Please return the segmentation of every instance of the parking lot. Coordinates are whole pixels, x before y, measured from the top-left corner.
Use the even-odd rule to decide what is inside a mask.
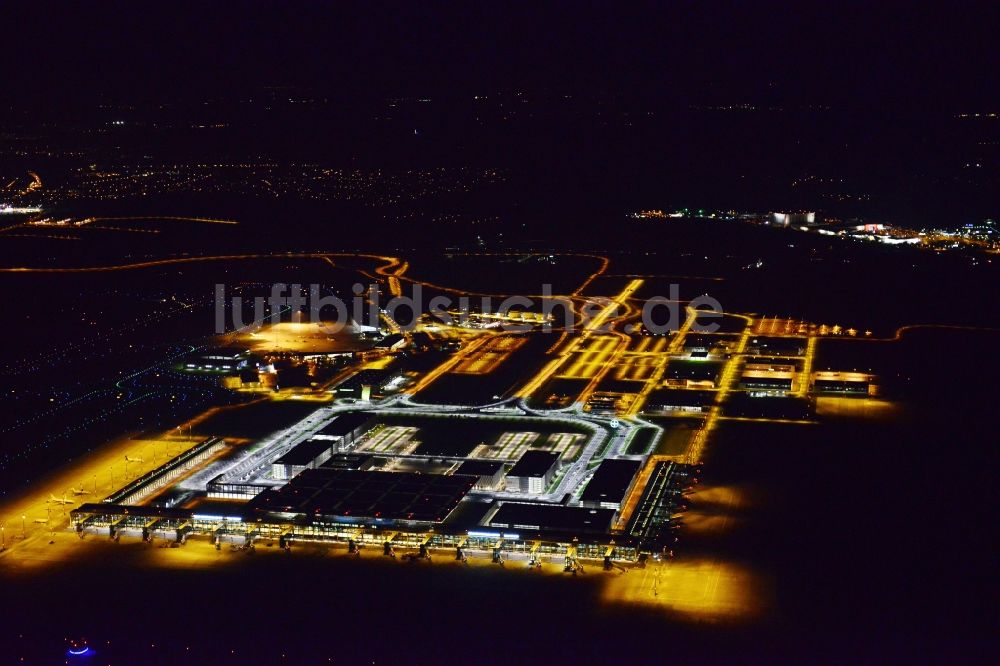
[[[611,336],[602,336],[598,335],[590,338],[581,344],[564,365],[564,370],[556,377],[563,378],[582,378],[586,379],[593,378],[606,364],[613,354],[620,342],[619,338]]]
[[[496,336],[485,344],[463,359],[451,372],[462,374],[490,374],[514,352],[526,343],[527,338],[511,336]]]

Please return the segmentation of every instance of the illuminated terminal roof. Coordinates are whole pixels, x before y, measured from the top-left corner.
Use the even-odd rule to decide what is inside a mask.
[[[472,488],[477,479],[469,476],[334,469],[321,467],[304,471],[281,489],[264,491],[249,504],[252,511],[273,514],[295,514],[322,522],[326,520],[353,522],[362,522],[366,519],[385,521],[442,522]]]
[[[551,504],[537,504],[514,502],[504,502],[488,522],[489,526],[501,528],[538,531],[607,533],[610,529],[616,513],[613,509],[577,507]]]

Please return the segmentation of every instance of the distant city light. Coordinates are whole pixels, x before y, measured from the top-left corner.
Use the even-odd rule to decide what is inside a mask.
[[[0,214],[30,214],[42,212],[42,208],[37,206],[29,207],[17,207],[6,204],[0,204]]]

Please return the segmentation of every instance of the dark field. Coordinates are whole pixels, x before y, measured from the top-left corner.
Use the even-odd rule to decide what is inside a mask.
[[[534,408],[559,408],[568,406],[574,402],[586,387],[590,380],[586,379],[560,378],[554,378],[549,380],[538,390],[532,394],[529,403]]]
[[[610,373],[600,382],[595,390],[597,392],[630,393],[638,394],[642,389],[645,383],[641,381],[623,380],[615,379],[612,372],[608,372]]]
[[[703,418],[667,417],[644,417],[645,420],[660,426],[664,431],[657,443],[656,448],[653,453],[660,455],[678,455],[683,454],[691,437],[703,424]]]
[[[527,342],[504,359],[493,371],[486,374],[477,374],[445,373],[415,396],[414,401],[425,404],[464,405],[477,405],[488,404],[508,397],[521,386],[551,358],[545,356],[545,351],[552,345],[556,338],[555,334],[536,333],[529,334]]]
[[[466,291],[501,295],[494,304],[498,305],[505,294],[518,294],[539,295],[543,293],[543,285],[549,285],[549,293],[555,295],[570,294],[592,273],[600,266],[599,260],[592,257],[554,254],[537,256],[492,256],[488,253],[477,254],[473,251],[470,255],[458,253],[432,257],[416,262],[408,275],[415,279],[445,286],[459,287]]]
[[[194,434],[246,439],[259,439],[290,426],[304,418],[320,407],[316,404],[291,401],[262,401],[250,405],[242,406],[238,408],[218,411],[194,426],[193,430]]]
[[[629,443],[625,453],[632,454],[643,454],[647,453],[658,433],[654,428],[644,428],[635,433]]]

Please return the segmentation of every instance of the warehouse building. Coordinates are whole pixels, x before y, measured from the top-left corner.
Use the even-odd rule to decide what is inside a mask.
[[[679,388],[713,389],[717,387],[723,364],[719,362],[702,360],[672,360],[667,366],[665,373],[665,381],[668,387]]]
[[[682,389],[657,389],[650,393],[643,407],[643,413],[652,414],[670,412],[707,412],[715,402],[716,392],[704,390]]]
[[[874,375],[861,372],[820,371],[813,374],[813,391],[817,393],[852,395],[862,396],[877,395]]]
[[[740,388],[747,390],[753,395],[782,395],[794,391],[794,372],[789,370],[757,369],[746,367],[743,372],[740,382]]]

